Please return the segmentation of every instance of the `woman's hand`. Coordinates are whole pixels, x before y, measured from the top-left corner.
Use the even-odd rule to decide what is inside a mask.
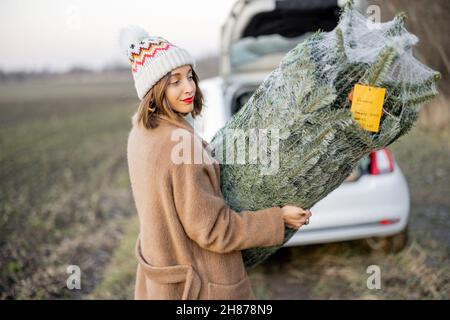
[[[284,221],[286,226],[293,229],[298,229],[303,225],[308,225],[309,223],[309,219],[312,215],[310,211],[302,209],[302,208],[291,205],[286,205],[281,208]]]

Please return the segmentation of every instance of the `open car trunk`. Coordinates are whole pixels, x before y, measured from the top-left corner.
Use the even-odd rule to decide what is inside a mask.
[[[315,31],[319,28],[328,31],[332,30],[336,25],[338,21],[338,16],[339,8],[336,0],[309,1],[289,0],[283,1],[275,1],[275,9],[269,12],[262,12],[254,15],[243,30],[242,34],[242,38],[249,37],[256,37],[262,35],[278,34],[284,37],[289,38],[297,37],[308,32]]]
[[[222,28],[223,55],[221,61],[221,73],[225,76],[235,73],[262,71],[269,71],[276,68],[284,55],[307,37],[319,29],[326,31],[332,30],[338,22],[340,8],[337,0],[273,0],[269,1],[261,0],[248,1],[238,1],[233,9],[229,18]]]

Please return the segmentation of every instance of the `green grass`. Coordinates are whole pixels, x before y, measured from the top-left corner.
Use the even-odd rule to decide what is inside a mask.
[[[109,265],[105,271],[103,280],[87,298],[94,299],[134,299],[134,288],[137,265],[137,261],[134,255],[134,250],[139,230],[139,224],[137,216],[136,216],[130,220],[123,237],[117,249],[116,249]]]
[[[0,232],[0,298],[30,298],[79,297],[89,292],[96,286],[111,255],[120,238],[123,227],[134,213],[128,178],[126,159],[126,138],[131,125],[130,116],[135,109],[137,101],[130,83],[93,83],[77,84],[60,82],[50,83],[44,85],[31,83],[0,86],[0,147],[1,209]],[[67,265],[79,265],[82,271],[82,291],[72,291],[65,288]]]

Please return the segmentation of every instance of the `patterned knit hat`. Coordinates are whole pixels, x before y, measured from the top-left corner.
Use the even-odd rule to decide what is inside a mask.
[[[139,27],[129,27],[121,30],[119,36],[119,40],[121,48],[128,57],[131,64],[131,68],[138,96],[142,100],[146,93],[163,77],[169,72],[184,65],[191,65],[194,70],[196,67],[196,63],[193,57],[186,50],[175,45],[163,38],[158,36],[149,36],[147,32]]]

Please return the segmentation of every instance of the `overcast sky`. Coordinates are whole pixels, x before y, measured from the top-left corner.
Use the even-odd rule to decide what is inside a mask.
[[[220,28],[225,20],[235,0],[136,0],[132,1],[100,0],[0,0],[0,68],[7,71],[20,70],[40,70],[44,68],[54,71],[63,71],[74,65],[93,68],[99,68],[117,61],[126,62],[126,58],[120,52],[117,40],[118,31],[121,27],[133,24],[141,26],[151,34],[159,35],[186,49],[196,58],[219,52],[219,42]]]

